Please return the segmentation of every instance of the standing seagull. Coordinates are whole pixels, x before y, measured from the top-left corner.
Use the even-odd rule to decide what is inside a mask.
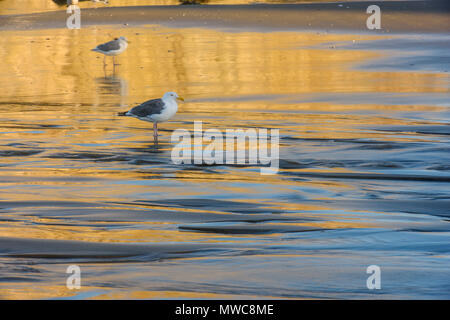
[[[164,122],[168,120],[174,116],[178,110],[177,99],[183,101],[185,100],[174,92],[166,92],[162,98],[149,100],[137,106],[126,112],[122,112],[117,115],[122,116],[131,116],[139,119],[144,121],[153,122],[153,128],[154,138],[156,142],[158,134],[157,123],[160,122]]]
[[[95,48],[91,50],[97,52],[104,54],[104,67],[106,67],[106,61],[105,63],[106,55],[111,56],[113,56],[113,65],[115,70],[115,56],[120,54],[124,51],[125,51],[127,47],[129,42],[128,41],[125,37],[118,37],[120,38],[115,38],[115,39],[106,43],[99,45]]]

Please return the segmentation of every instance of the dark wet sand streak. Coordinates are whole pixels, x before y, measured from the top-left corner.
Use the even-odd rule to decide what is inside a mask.
[[[112,259],[129,258],[133,257],[137,259],[140,257],[145,259],[154,260],[165,258],[172,258],[183,257],[183,255],[210,250],[231,249],[230,245],[198,244],[135,244],[113,243],[99,243],[78,241],[37,239],[11,238],[0,237],[0,255],[21,258],[76,259],[88,258],[95,259]]]

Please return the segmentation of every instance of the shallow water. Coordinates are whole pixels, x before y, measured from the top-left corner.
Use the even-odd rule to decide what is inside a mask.
[[[5,298],[404,298],[449,298],[450,171],[449,54],[448,36],[378,36],[290,32],[227,32],[205,29],[171,29],[158,26],[119,29],[103,26],[73,30],[1,31],[0,106],[0,297]],[[258,166],[207,165],[174,165],[171,161],[171,131],[182,128],[193,131],[193,121],[203,120],[203,129],[272,128],[280,129],[280,169],[277,175],[262,176]],[[159,96],[171,89],[187,99],[173,120],[160,126],[159,146],[153,146],[151,124],[115,115],[142,101]],[[128,50],[117,59],[121,64],[113,75],[110,61],[105,74],[100,56],[88,50],[120,33],[131,41]],[[66,289],[66,267],[72,263],[82,267],[82,288],[78,292]],[[382,268],[382,290],[368,290],[366,268],[374,263]]]

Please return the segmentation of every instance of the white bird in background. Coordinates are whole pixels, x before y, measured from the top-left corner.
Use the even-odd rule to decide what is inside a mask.
[[[107,55],[109,56],[113,56],[113,64],[115,68],[115,56],[119,55],[120,54],[126,50],[129,42],[125,37],[118,37],[120,38],[115,38],[115,39],[106,43],[99,45],[95,48],[91,50],[97,52],[104,54],[105,55],[104,60],[104,67],[106,66],[106,62],[105,60]]]
[[[157,124],[160,122],[164,122],[168,120],[173,117],[176,113],[178,109],[177,99],[183,101],[185,100],[174,92],[166,92],[162,98],[149,100],[137,106],[126,112],[119,113],[120,116],[129,116],[137,118],[141,120],[153,123],[153,130],[155,142],[157,140],[158,132]]]

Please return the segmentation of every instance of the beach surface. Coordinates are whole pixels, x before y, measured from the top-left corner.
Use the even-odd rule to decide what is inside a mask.
[[[269,31],[276,30],[313,30],[320,29],[330,31],[349,30],[367,32],[366,22],[369,15],[366,11],[369,5],[376,5],[380,7],[382,15],[383,27],[378,32],[388,33],[405,32],[410,33],[419,32],[448,33],[450,29],[450,23],[448,14],[450,6],[447,1],[371,1],[370,4],[366,1],[355,2],[288,4],[204,5],[178,6],[180,5],[114,7],[82,8],[82,26],[91,26],[104,24],[133,26],[145,24],[161,24],[172,27],[214,27],[238,29],[256,29]],[[68,15],[65,10],[21,15],[0,16],[0,29],[28,29],[65,28]]]

